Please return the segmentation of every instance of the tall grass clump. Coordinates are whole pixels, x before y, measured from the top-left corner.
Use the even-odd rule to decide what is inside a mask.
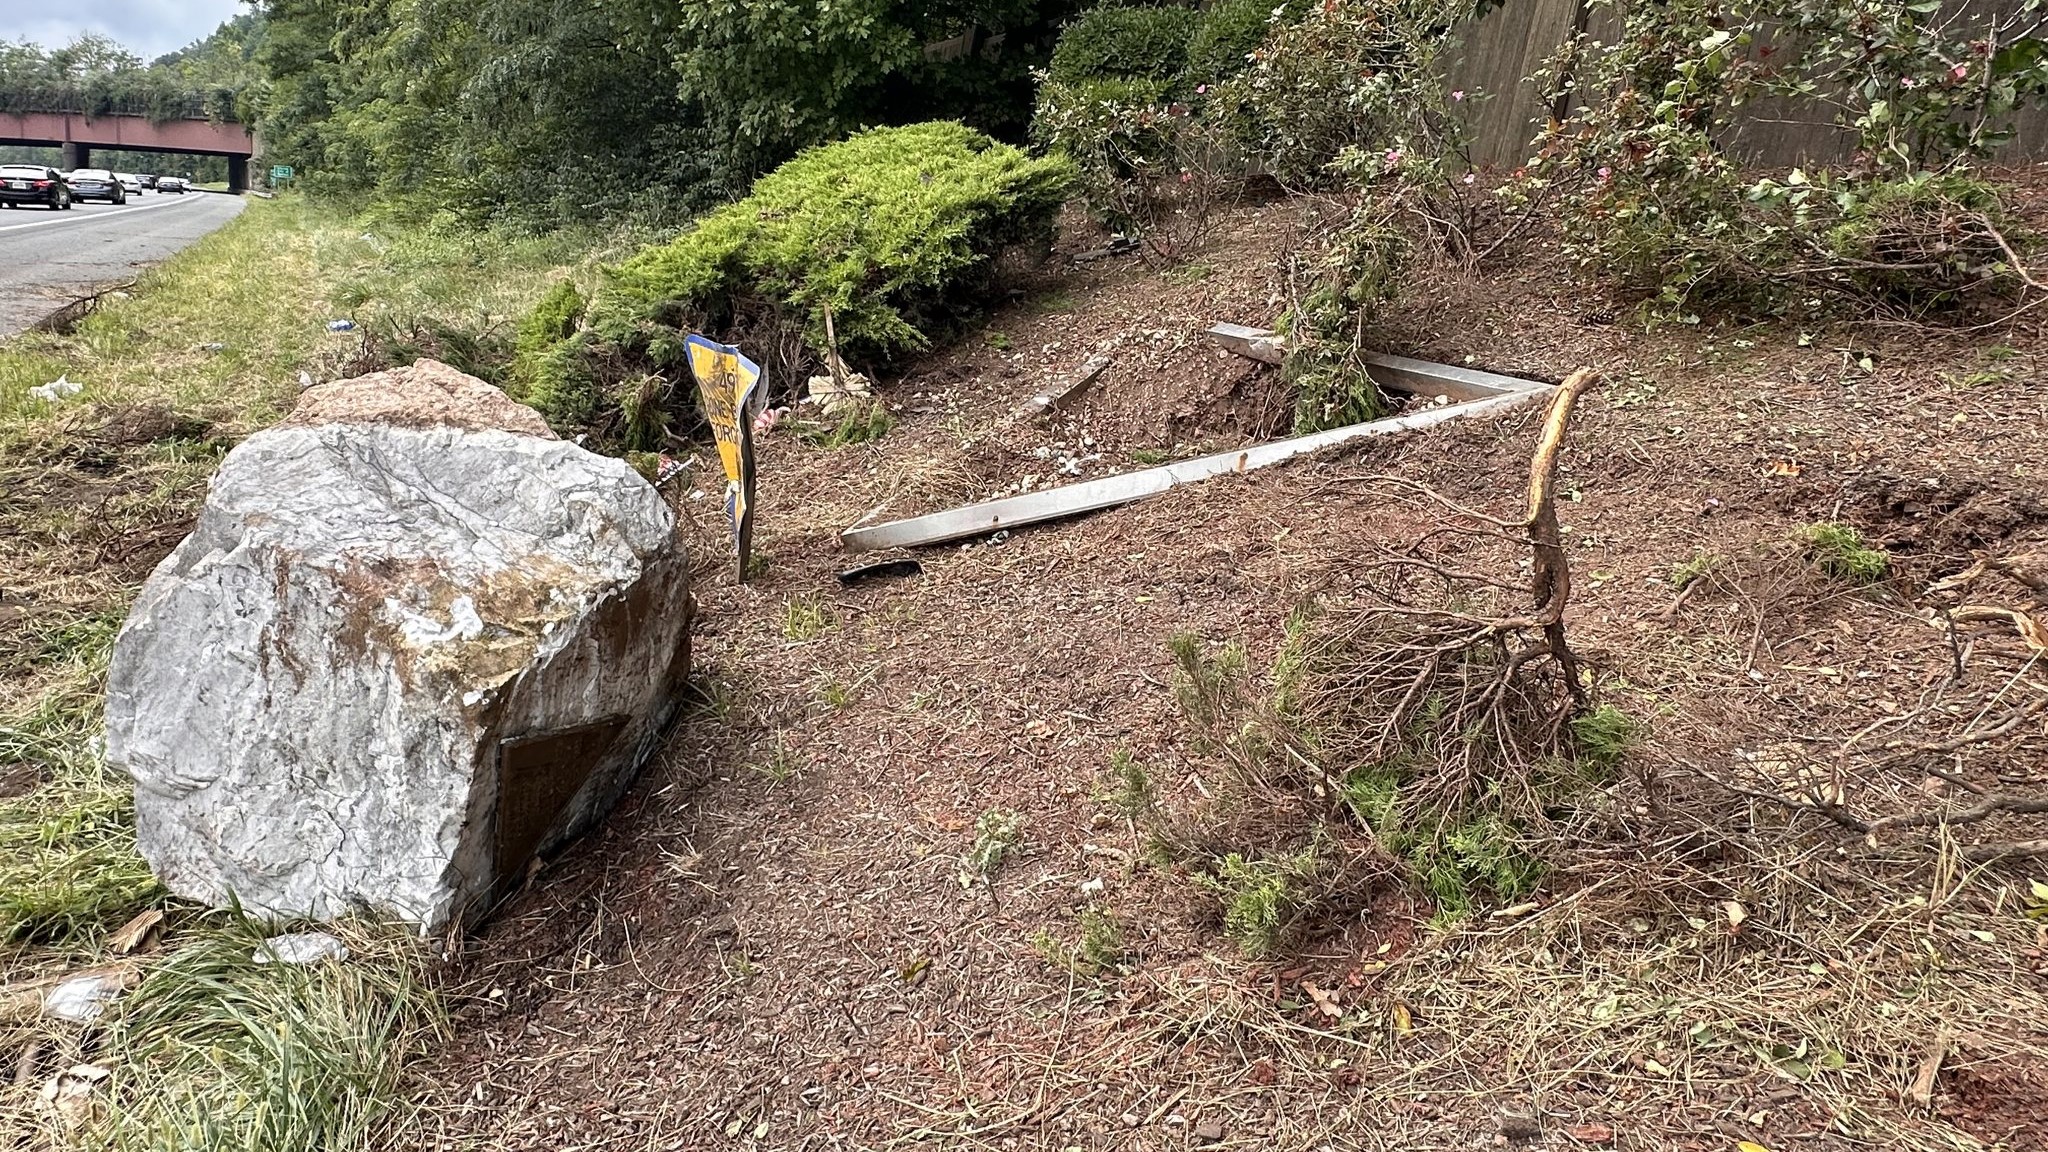
[[[257,962],[269,929],[232,912],[219,914],[191,941],[153,969],[121,1003],[106,1040],[116,1073],[109,1107],[92,1134],[100,1146],[127,1152],[245,1152],[360,1152],[394,1146],[380,1137],[403,1116],[400,1074],[406,1061],[446,1030],[446,1020],[438,996],[425,977],[427,959],[420,939],[398,927],[361,924],[329,926],[343,935],[353,955],[306,965]]]

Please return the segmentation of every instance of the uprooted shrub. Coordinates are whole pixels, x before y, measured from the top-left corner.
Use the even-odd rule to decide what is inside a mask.
[[[1327,188],[1337,195],[1320,200],[1304,230],[1309,242],[1288,263],[1291,307],[1282,322],[1289,336],[1283,374],[1295,388],[1295,431],[1302,434],[1379,417],[1386,405],[1364,368],[1381,309],[1396,298],[1411,267],[1432,258],[1469,266],[1484,258],[1514,227],[1482,191],[1472,170],[1470,114],[1480,95],[1451,87],[1445,76],[1457,42],[1444,31],[1466,7],[1450,0],[1356,0],[1327,5],[1275,30],[1249,69],[1226,87],[1223,98],[1243,137],[1262,136],[1255,155],[1284,180]],[[1351,116],[1318,122],[1332,105],[1350,109]]]
[[[1582,104],[1540,137],[1525,189],[1554,192],[1567,255],[1622,295],[1646,298],[1660,315],[1694,320],[1706,310],[1741,315],[1880,310],[1922,317],[2033,287],[2003,194],[1969,169],[2011,138],[2016,117],[2048,93],[2048,46],[2030,16],[1951,19],[1936,5],[1877,0],[1602,0],[1616,9],[1625,33],[1604,44],[1582,36],[1553,65],[1552,79],[1567,75]],[[1751,103],[1766,96],[1830,110],[1857,147],[1850,163],[1753,179],[1729,148]]]
[[[950,121],[868,131],[804,153],[757,181],[748,197],[708,214],[675,240],[643,250],[606,274],[575,333],[542,344],[525,358],[531,369],[529,399],[559,431],[587,432],[600,447],[657,448],[694,393],[683,345],[694,331],[743,346],[764,368],[770,388],[790,386],[822,361],[828,346],[826,317],[829,310],[841,355],[880,362],[929,346],[985,296],[996,256],[1024,242],[1047,239],[1072,171],[1062,158],[1035,158]]]
[[[1360,632],[1362,616],[1348,613],[1290,629],[1266,675],[1250,667],[1241,644],[1207,647],[1191,636],[1173,642],[1182,719],[1208,796],[1176,808],[1165,782],[1145,778],[1136,810],[1156,857],[1182,865],[1196,886],[1214,899],[1221,930],[1250,956],[1267,956],[1336,923],[1371,901],[1377,887],[1404,882],[1432,903],[1443,920],[1457,919],[1488,903],[1514,904],[1531,894],[1545,875],[1555,824],[1578,805],[1589,788],[1606,783],[1633,738],[1633,726],[1610,705],[1573,716],[1558,712],[1540,684],[1499,701],[1505,727],[1455,727],[1478,719],[1459,707],[1460,692],[1483,693],[1498,670],[1493,651],[1476,651],[1423,694],[1419,710],[1394,732],[1382,731],[1377,714],[1392,711],[1397,698],[1357,690],[1361,671],[1379,666],[1398,637]],[[1514,749],[1458,787],[1445,786],[1456,764],[1474,749]]]
[[[1364,365],[1374,319],[1395,296],[1411,250],[1408,237],[1383,201],[1366,196],[1348,208],[1333,228],[1319,229],[1312,248],[1288,267],[1295,302],[1283,318],[1287,339],[1282,374],[1294,394],[1294,433],[1304,434],[1376,419],[1386,414],[1387,405]]]
[[[1529,513],[1511,521],[1446,504],[1444,524],[1421,544],[1361,565],[1363,602],[1292,614],[1268,674],[1256,673],[1241,643],[1210,647],[1190,635],[1173,640],[1177,697],[1204,794],[1192,802],[1172,783],[1133,777],[1127,760],[1113,766],[1112,797],[1146,823],[1161,855],[1181,863],[1215,899],[1224,931],[1252,954],[1266,953],[1368,901],[1374,882],[1401,875],[1452,919],[1490,901],[1519,902],[1541,882],[1560,829],[1581,817],[1639,738],[1636,725],[1612,704],[1596,704],[1563,637],[1562,615],[1569,585],[1554,504],[1555,463],[1573,402],[1591,379],[1582,372],[1559,391],[1532,463]],[[1486,574],[1479,544],[1524,538],[1535,557],[1527,585]],[[1392,478],[1360,477],[1410,499],[1418,487]]]

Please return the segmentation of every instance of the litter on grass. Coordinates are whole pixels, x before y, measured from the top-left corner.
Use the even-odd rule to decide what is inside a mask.
[[[75,977],[60,984],[51,991],[44,1004],[44,1013],[49,1016],[78,1023],[89,1023],[99,1018],[105,1011],[108,1004],[117,999],[128,983],[118,975],[103,973]]]
[[[82,384],[69,381],[66,376],[61,375],[58,379],[39,386],[32,387],[27,391],[31,397],[46,403],[55,404],[78,395],[82,390]]]

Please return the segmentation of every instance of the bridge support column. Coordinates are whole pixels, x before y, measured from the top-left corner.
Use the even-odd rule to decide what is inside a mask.
[[[230,154],[227,158],[228,182],[228,191],[233,194],[243,194],[247,192],[249,184],[248,178],[249,158]]]
[[[73,142],[61,143],[60,149],[61,155],[59,168],[67,172],[90,166],[90,148],[84,144]]]

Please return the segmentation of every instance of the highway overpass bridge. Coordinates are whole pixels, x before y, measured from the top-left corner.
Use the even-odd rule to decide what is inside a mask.
[[[239,193],[248,188],[248,161],[257,149],[252,133],[243,125],[199,119],[175,119],[158,123],[145,116],[116,114],[97,116],[64,112],[0,112],[0,144],[61,147],[64,155],[60,166],[67,170],[90,166],[90,152],[94,148],[226,156],[230,190]]]

